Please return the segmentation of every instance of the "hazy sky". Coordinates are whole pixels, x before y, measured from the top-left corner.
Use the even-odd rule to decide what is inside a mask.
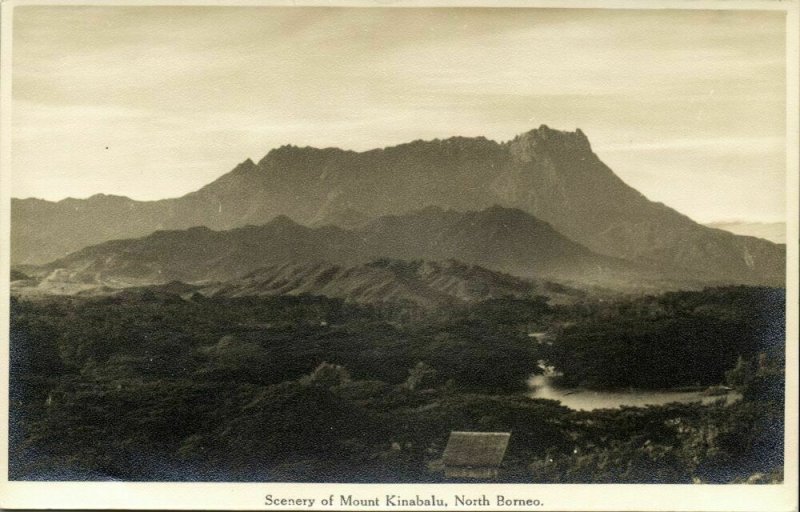
[[[362,150],[415,140],[482,135],[502,142],[542,124],[559,129],[584,129],[599,156],[630,185],[700,221],[739,219],[769,221],[783,218],[785,205],[785,20],[782,12],[710,11],[645,11],[554,9],[370,9],[243,7],[84,7],[25,6],[14,9],[12,187],[13,197],[85,197],[100,192],[146,199],[180,196],[208,183],[248,157],[258,160],[272,148],[288,143]]]

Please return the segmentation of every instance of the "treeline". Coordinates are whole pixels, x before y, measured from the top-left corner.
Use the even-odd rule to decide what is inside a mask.
[[[55,299],[45,302],[14,301],[12,305],[13,364],[19,375],[64,373],[105,378],[191,378],[209,382],[232,381],[268,385],[299,378],[325,361],[345,366],[355,378],[380,380],[397,385],[407,378],[409,369],[422,361],[435,369],[437,385],[450,381],[461,388],[489,392],[511,392],[524,390],[527,377],[536,370],[537,349],[521,330],[502,318],[487,319],[482,310],[498,308],[491,302],[462,310],[454,308],[452,317],[443,312],[430,312],[427,318],[397,322],[405,314],[416,319],[419,312],[409,313],[405,305],[359,306],[324,297],[206,298],[198,296],[185,300],[177,296],[148,294],[96,299]],[[511,311],[522,302],[532,311],[548,307],[538,299],[528,301],[508,300]]]
[[[156,290],[138,290],[107,298],[55,298],[33,301],[12,299],[10,478],[42,480],[359,481],[405,482],[442,480],[441,455],[451,430],[509,431],[513,434],[500,479],[515,482],[725,482],[746,480],[758,472],[765,481],[779,480],[782,461],[782,339],[771,306],[756,302],[783,299],[767,289],[729,289],[553,307],[542,298],[496,300],[427,312],[409,304],[358,305],[311,296],[220,299],[178,295]],[[705,347],[687,340],[685,332],[659,329],[674,324],[697,330],[738,328],[739,338],[708,352],[705,369],[739,388],[745,399],[730,406],[681,405],[578,413],[547,400],[526,398],[526,378],[539,370],[539,360],[556,361],[579,384],[608,385],[615,356],[625,357],[620,344],[600,349],[622,331],[642,359],[671,368],[662,358],[698,359]],[[636,349],[651,336],[662,336],[681,346],[672,353]],[[555,333],[553,344],[537,343],[527,335],[533,330]],[[696,374],[670,372],[683,385]],[[591,356],[608,364],[590,366]],[[577,350],[572,360],[564,347]]]
[[[695,292],[676,292],[654,297],[647,297],[604,303],[597,302],[564,308],[561,312],[565,327],[561,328],[556,341],[541,355],[562,374],[559,382],[566,387],[577,386],[600,389],[633,387],[659,389],[681,386],[706,386],[724,383],[728,372],[736,365],[739,357],[754,364],[759,359],[774,366],[784,367],[785,311],[785,290],[772,288],[728,287]]]

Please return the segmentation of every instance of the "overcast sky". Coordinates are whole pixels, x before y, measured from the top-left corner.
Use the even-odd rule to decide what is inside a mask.
[[[542,124],[559,129],[584,129],[598,155],[628,183],[652,199],[663,202],[700,221],[737,219],[763,221],[783,219],[785,204],[785,20],[782,12],[712,11],[645,11],[553,9],[384,9],[180,7],[73,7],[25,6],[14,9],[12,196],[57,199],[107,193],[145,199],[179,196],[203,186],[248,157],[258,160],[272,148],[288,143],[362,150],[415,140],[480,135],[502,142]]]

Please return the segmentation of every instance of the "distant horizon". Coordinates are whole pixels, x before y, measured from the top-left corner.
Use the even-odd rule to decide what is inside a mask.
[[[533,8],[400,8],[135,6],[22,6],[14,8],[13,45],[12,196],[53,201],[103,194],[147,201],[181,197],[224,175],[247,157],[285,144],[362,151],[420,140],[483,136],[501,142],[543,124],[561,130],[583,129],[600,159],[631,187],[703,224],[737,217],[754,223],[785,219],[786,85],[785,13],[779,11],[641,10]]]

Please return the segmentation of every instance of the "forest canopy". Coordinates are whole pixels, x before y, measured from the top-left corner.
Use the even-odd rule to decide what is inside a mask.
[[[782,456],[783,290],[733,287],[652,296],[588,299],[568,305],[549,305],[545,297],[507,298],[428,310],[402,303],[359,305],[317,296],[214,298],[144,289],[101,298],[12,299],[11,476],[16,479],[243,480],[304,481],[440,481],[443,477],[437,465],[450,430],[513,431],[502,479],[506,481],[605,482],[723,482],[746,479],[757,473],[779,479]],[[556,368],[563,386],[662,388],[727,385],[742,391],[743,399],[731,405],[674,404],[661,407],[575,412],[553,401],[528,398],[527,379],[548,366]],[[548,333],[542,342],[532,332]]]

